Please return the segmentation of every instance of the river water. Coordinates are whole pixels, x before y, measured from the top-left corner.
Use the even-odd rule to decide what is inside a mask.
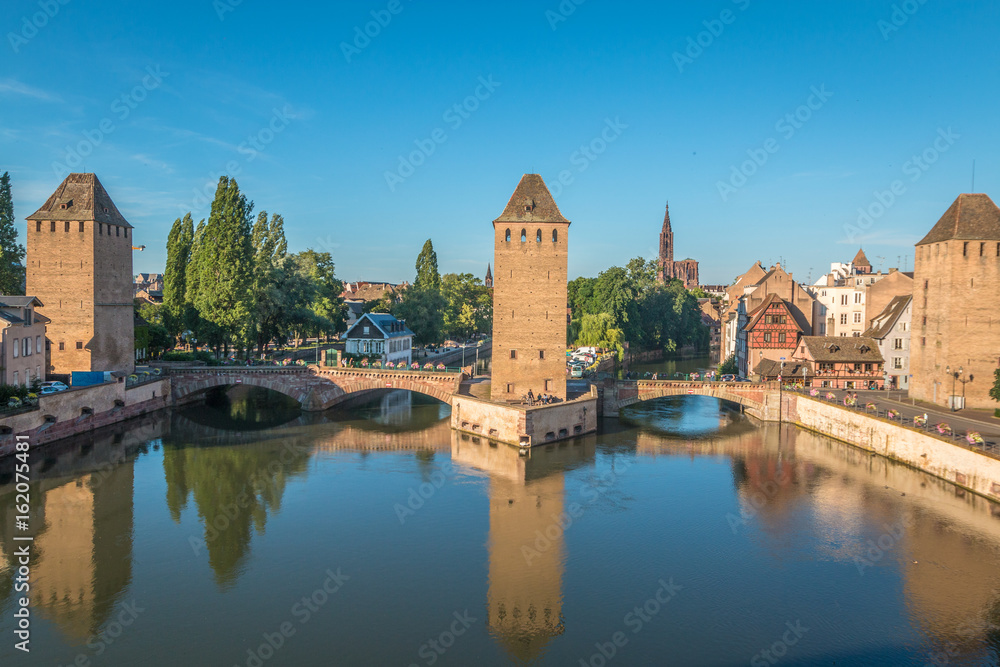
[[[528,455],[451,432],[448,406],[404,392],[390,392],[345,411],[307,416],[279,396],[241,388],[200,405],[154,415],[32,453],[31,653],[15,651],[14,491],[11,460],[0,465],[0,665],[510,665],[995,665],[1000,648],[1000,508],[933,478],[794,427],[758,426],[713,398],[688,396],[639,404],[595,435],[534,449]]]

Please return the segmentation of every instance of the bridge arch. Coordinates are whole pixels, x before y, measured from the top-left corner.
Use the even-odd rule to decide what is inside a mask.
[[[299,402],[305,411],[321,411],[334,406],[360,393],[381,390],[407,390],[426,395],[450,405],[461,378],[460,374],[443,372],[435,373],[383,370],[337,369],[311,366],[303,368],[191,368],[171,370],[172,398],[177,402],[214,387],[230,385],[247,385],[270,389],[290,397]]]
[[[752,414],[759,415],[764,413],[768,385],[744,383],[735,384],[725,383],[700,383],[682,382],[640,381],[619,384],[616,398],[608,407],[615,413],[628,406],[659,398],[674,396],[699,395],[712,397],[741,405]]]

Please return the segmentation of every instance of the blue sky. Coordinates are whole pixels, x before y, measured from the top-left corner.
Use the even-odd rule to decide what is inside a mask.
[[[0,26],[0,168],[12,174],[16,215],[23,223],[69,171],[95,171],[148,249],[135,255],[135,271],[161,271],[168,228],[185,211],[205,218],[218,176],[229,171],[258,209],[283,214],[291,249],[329,249],[342,280],[413,280],[415,258],[426,238],[433,238],[441,270],[483,274],[492,257],[491,226],[524,172],[541,173],[571,225],[570,276],[591,275],[636,256],[655,257],[665,201],[670,201],[677,257],[700,259],[702,283],[727,283],[758,259],[768,265],[782,259],[799,279],[821,275],[833,261],[850,261],[861,243],[875,267],[912,266],[913,247],[961,192],[969,192],[976,159],[976,190],[1000,199],[1000,54],[996,37],[1000,2],[924,0],[817,3],[732,0],[622,4],[598,0],[486,3],[391,0],[284,6],[252,0],[181,1],[150,6],[92,0],[7,0]],[[872,215],[859,227],[859,207]]]

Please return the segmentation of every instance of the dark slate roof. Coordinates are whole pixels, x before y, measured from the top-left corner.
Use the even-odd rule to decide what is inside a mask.
[[[68,175],[56,190],[38,210],[26,219],[33,221],[39,220],[52,221],[96,221],[131,228],[132,226],[120,213],[101,183],[93,173],[73,173]]]
[[[856,267],[872,267],[869,261],[865,255],[862,249],[860,249],[851,264]]]
[[[780,366],[782,362],[768,359],[762,359],[753,370],[754,374],[766,377],[774,377],[780,375],[785,379],[802,378],[802,369],[806,367],[806,377],[813,377],[814,373],[808,363],[796,361],[786,361],[783,372]]]
[[[561,213],[551,194],[540,175],[536,174],[524,174],[501,215],[495,219],[493,223],[504,223],[511,222],[515,223],[530,222],[560,223],[571,224]]]
[[[31,296],[6,296],[0,295],[0,307],[10,307],[23,308],[31,305],[37,307],[43,307],[42,303],[37,297]]]
[[[869,337],[804,336],[799,344],[804,344],[815,361],[820,362],[859,363],[880,363],[884,361],[878,348],[877,342]]]
[[[360,317],[364,312],[365,302],[361,301],[345,301],[346,304],[350,310],[354,313],[356,317]]]
[[[401,321],[389,314],[381,313],[368,313],[359,318],[352,328],[352,330],[358,327],[366,319],[370,321],[383,334],[386,339],[390,338],[410,336],[415,334],[404,325],[402,329],[398,331],[391,331],[392,325]]]
[[[750,331],[766,313],[768,307],[776,303],[782,304],[787,313],[800,332],[804,331],[792,311],[789,303],[774,293],[769,293],[765,298],[761,305],[748,314],[749,320],[747,324],[744,328],[745,331]]]
[[[863,337],[869,337],[878,340],[885,338],[896,323],[912,299],[911,295],[896,296],[891,300],[884,310],[872,320],[871,326],[863,333]]]
[[[931,230],[917,245],[921,245],[945,241],[952,239],[985,240],[1000,240],[1000,210],[988,195],[981,193],[961,194],[954,202]]]

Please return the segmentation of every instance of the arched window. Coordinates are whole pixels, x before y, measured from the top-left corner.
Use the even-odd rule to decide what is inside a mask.
[[[526,242],[526,231],[527,230],[523,229],[521,231],[521,242]]]
[[[552,234],[552,242],[555,243],[558,241],[558,233],[556,229],[553,229]]]
[[[541,243],[542,239],[542,234],[540,228],[536,233],[536,242]]]
[[[505,239],[506,243],[511,241],[511,233],[510,229],[506,229],[505,235]]]

